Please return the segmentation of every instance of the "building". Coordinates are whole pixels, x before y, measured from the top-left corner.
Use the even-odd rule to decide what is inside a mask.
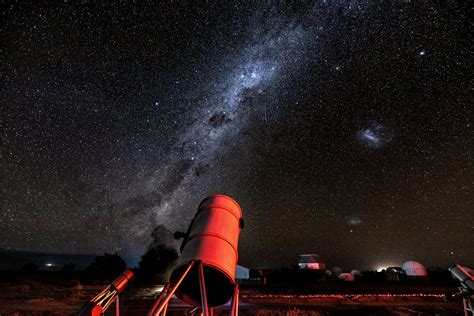
[[[238,284],[253,285],[265,285],[267,281],[266,277],[274,270],[266,269],[250,269],[240,265],[237,265],[236,268],[235,279]]]
[[[385,279],[388,281],[399,281],[404,278],[403,277],[405,273],[401,267],[388,267],[385,271]]]
[[[402,268],[402,269],[405,273],[407,277],[414,278],[420,278],[427,277],[428,275],[426,268],[420,263],[415,261],[407,261],[403,263]]]
[[[320,261],[320,259],[319,255],[315,254],[303,254],[299,256],[299,261],[298,265],[300,269],[321,270],[325,270],[326,268],[326,264]]]
[[[235,279],[240,280],[246,280],[250,279],[250,269],[247,268],[240,265],[237,265],[236,268]]]
[[[355,280],[355,276],[351,273],[342,273],[338,275],[338,279],[346,282],[354,282]]]

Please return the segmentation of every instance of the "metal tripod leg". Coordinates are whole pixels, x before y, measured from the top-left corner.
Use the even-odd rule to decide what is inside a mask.
[[[201,296],[202,314],[204,316],[208,316],[210,315],[209,308],[207,301],[207,295],[206,291],[204,275],[203,266],[201,262],[198,263],[199,276],[200,292]]]
[[[238,314],[238,308],[239,294],[239,290],[237,282],[234,287],[234,291],[232,299],[231,310],[231,316],[237,316]]]
[[[170,287],[170,285],[171,284],[167,283],[156,300],[154,304],[150,310],[150,313],[149,311],[148,316],[153,316],[156,309],[161,302],[162,300],[166,295]]]
[[[463,304],[464,312],[465,316],[467,316],[474,315],[474,307],[471,300],[470,296],[467,296],[463,297]]]
[[[117,295],[115,303],[116,305],[115,304],[116,308],[116,316],[120,316],[120,312],[119,301],[119,295]]]
[[[164,307],[161,314],[164,316],[166,315],[167,310],[169,303],[167,303]]]

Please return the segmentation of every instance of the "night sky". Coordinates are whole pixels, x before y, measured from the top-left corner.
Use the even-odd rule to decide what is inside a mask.
[[[474,263],[474,144],[472,78],[472,40],[469,36],[468,2],[403,1],[398,3],[354,1],[310,1],[293,5],[276,2],[205,4],[160,4],[147,1],[70,1],[56,2],[3,2],[1,21],[1,175],[0,248],[61,253],[90,253],[117,252],[127,258],[137,259],[152,242],[151,231],[161,224],[161,231],[185,230],[201,199],[212,193],[229,194],[241,204],[247,224],[240,237],[240,263],[253,267],[277,267],[296,264],[300,253],[318,253],[330,265],[337,264],[345,268],[373,269],[415,259],[431,267]]]

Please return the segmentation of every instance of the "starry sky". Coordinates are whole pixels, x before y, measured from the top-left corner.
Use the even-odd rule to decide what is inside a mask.
[[[2,114],[0,247],[7,249],[80,254],[116,252],[131,260],[138,258],[152,242],[152,231],[185,230],[200,201],[210,193],[230,194],[242,206],[247,225],[240,236],[240,263],[253,267],[277,267],[296,264],[300,253],[319,253],[324,261],[350,269],[373,269],[415,259],[429,266],[448,266],[456,262],[474,264],[474,138],[469,25],[467,3],[450,1],[439,4],[426,1],[375,2],[359,1],[306,1],[291,5],[280,2],[167,3],[144,1],[66,1],[61,2],[11,1],[3,2],[1,24],[1,98]]]

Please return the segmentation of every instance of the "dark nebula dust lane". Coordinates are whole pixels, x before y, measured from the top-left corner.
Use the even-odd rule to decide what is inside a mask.
[[[40,5],[34,2],[9,3],[2,12],[2,175],[2,206],[0,214],[0,247],[5,249],[74,253],[118,252],[133,261],[153,242],[169,240],[169,232],[185,229],[203,197],[217,192],[231,195],[242,205],[247,224],[240,241],[241,263],[258,267],[292,265],[300,253],[320,253],[326,262],[363,269],[414,259],[429,265],[448,265],[454,262],[472,262],[474,250],[469,242],[474,231],[473,221],[466,220],[474,210],[472,119],[467,5],[460,3],[439,4],[406,2],[382,3],[367,1],[315,1],[302,4],[213,3],[202,5],[131,3],[69,3]]]

